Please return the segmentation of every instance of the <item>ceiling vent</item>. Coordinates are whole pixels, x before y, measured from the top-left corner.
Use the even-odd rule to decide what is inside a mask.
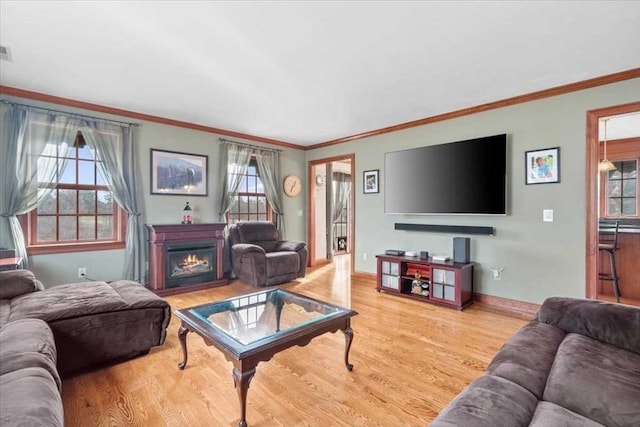
[[[7,61],[12,62],[11,50],[10,49],[8,46],[0,46],[0,60],[4,60]]]

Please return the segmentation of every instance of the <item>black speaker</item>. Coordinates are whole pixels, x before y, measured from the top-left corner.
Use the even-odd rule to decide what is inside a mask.
[[[462,237],[453,237],[453,254],[454,262],[465,263],[470,263],[470,239]]]
[[[420,259],[428,259],[429,256],[429,252],[427,251],[421,251],[420,254]]]

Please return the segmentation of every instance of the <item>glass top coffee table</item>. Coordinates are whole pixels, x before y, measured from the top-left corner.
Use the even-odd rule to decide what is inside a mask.
[[[330,332],[343,331],[345,339],[344,363],[350,372],[353,368],[348,359],[353,333],[350,324],[350,318],[358,314],[355,311],[280,289],[272,289],[265,291],[249,294],[179,310],[174,313],[181,319],[181,326],[178,333],[183,353],[183,360],[177,367],[184,369],[187,363],[187,352],[186,337],[189,332],[195,332],[203,338],[206,344],[218,348],[234,366],[233,371],[234,384],[240,401],[240,418],[237,427],[246,427],[246,401],[249,385],[259,362],[271,360],[273,355],[294,345],[305,346],[315,337]]]

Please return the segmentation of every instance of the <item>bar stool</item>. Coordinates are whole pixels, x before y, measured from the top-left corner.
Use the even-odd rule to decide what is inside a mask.
[[[607,280],[613,282],[613,289],[617,302],[620,302],[619,280],[616,267],[615,252],[619,249],[618,244],[619,221],[601,221],[599,224],[599,242],[598,247],[599,251],[608,253],[609,257],[611,273],[607,273],[599,272],[599,280]]]

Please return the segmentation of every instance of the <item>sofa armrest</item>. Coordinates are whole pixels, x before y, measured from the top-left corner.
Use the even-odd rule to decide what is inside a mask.
[[[240,255],[253,253],[264,254],[266,253],[264,249],[258,245],[242,243],[243,244],[237,244],[233,245],[231,249],[235,255]]]
[[[545,300],[538,314],[539,321],[559,327],[569,333],[579,334],[640,354],[640,307],[636,307],[593,300],[574,298],[551,297]]]
[[[306,247],[307,246],[306,242],[293,240],[281,240],[283,241],[278,241],[273,251],[287,251],[296,252]]]
[[[18,296],[37,291],[43,291],[44,287],[41,282],[36,279],[33,273],[29,270],[19,269],[19,270],[0,271],[0,299],[11,299]]]

